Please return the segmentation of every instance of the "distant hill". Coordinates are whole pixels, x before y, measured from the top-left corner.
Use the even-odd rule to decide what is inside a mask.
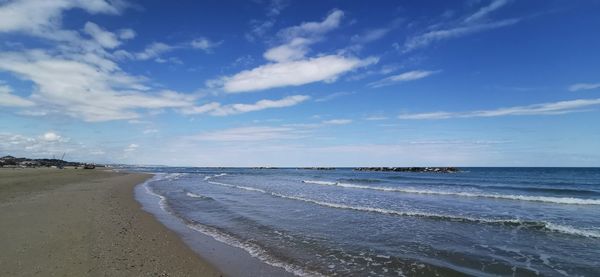
[[[0,158],[0,167],[11,166],[37,167],[35,166],[43,167],[49,167],[54,166],[58,167],[71,166],[82,166],[86,163],[66,161],[58,159],[33,159],[22,157],[18,158],[13,156],[8,155]]]

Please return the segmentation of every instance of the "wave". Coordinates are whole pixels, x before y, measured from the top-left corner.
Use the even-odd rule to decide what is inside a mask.
[[[157,175],[152,179],[144,183],[143,187],[147,193],[156,197],[159,198],[159,206],[162,211],[165,212],[181,221],[191,229],[211,237],[216,240],[231,246],[239,248],[245,251],[254,257],[272,266],[281,268],[290,273],[297,276],[325,276],[317,272],[306,270],[300,266],[284,262],[274,257],[261,247],[253,243],[242,241],[215,228],[207,226],[194,222],[190,222],[178,216],[168,208],[166,197],[155,192],[149,186],[150,182],[162,180],[170,180],[163,175],[161,176]],[[190,197],[211,198],[187,192],[186,195]],[[224,173],[223,174],[219,174],[209,177],[217,177],[227,175]],[[217,182],[209,182],[213,184]]]
[[[382,181],[383,180],[378,179],[358,178],[343,178],[337,180],[348,182],[366,183],[381,183]]]
[[[416,211],[402,211],[387,209],[364,206],[355,206],[328,202],[295,196],[286,195],[274,192],[270,192],[262,189],[251,187],[228,184],[219,182],[209,181],[209,183],[222,186],[267,194],[272,196],[286,199],[295,200],[331,208],[341,209],[375,213],[398,216],[415,217],[456,222],[472,223],[483,224],[500,225],[529,229],[556,232],[573,235],[595,238],[600,238],[600,231],[580,229],[570,226],[557,224],[544,221],[525,220],[519,219],[481,218],[431,213]],[[324,181],[315,181],[322,183]]]
[[[194,222],[186,224],[188,227],[205,235],[209,236],[218,241],[234,247],[240,248],[248,253],[252,256],[272,266],[281,268],[290,273],[297,276],[325,276],[317,272],[306,270],[300,266],[284,262],[270,255],[267,251],[256,244],[251,242],[241,240],[217,229],[218,228],[211,227]]]
[[[412,193],[417,194],[442,195],[468,197],[489,198],[511,200],[527,201],[542,202],[558,204],[587,205],[600,205],[600,199],[588,199],[569,197],[534,196],[526,195],[491,194],[463,192],[435,191],[437,190],[425,190],[405,188],[398,188],[362,185],[336,182],[322,181],[304,180],[303,183],[312,184],[334,186],[349,188],[364,189],[392,192]]]
[[[219,174],[212,175],[206,176],[204,178],[205,182],[206,181],[213,178],[218,177],[225,176],[228,174],[226,173],[221,173]]]
[[[186,192],[186,196],[193,198],[204,199],[208,200],[212,200],[212,198],[210,197],[197,194],[190,192]]]

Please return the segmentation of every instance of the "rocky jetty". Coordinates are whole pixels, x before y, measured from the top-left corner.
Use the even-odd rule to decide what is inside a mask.
[[[393,172],[408,172],[427,173],[431,172],[432,173],[454,173],[459,172],[459,169],[454,167],[362,167],[353,169],[356,171],[370,171]]]

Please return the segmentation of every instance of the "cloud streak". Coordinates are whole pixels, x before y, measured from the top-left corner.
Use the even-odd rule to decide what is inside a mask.
[[[271,140],[294,139],[302,137],[294,128],[285,127],[253,126],[255,127],[241,127],[202,133],[190,138],[193,140],[223,142],[248,141],[267,141]]]
[[[253,69],[244,71],[229,77],[222,78],[219,82],[225,92],[231,93],[248,92],[273,88],[289,86],[298,86],[310,83],[322,81],[331,82],[335,81],[339,75],[349,71],[376,63],[378,60],[375,58],[362,59],[333,55],[329,55],[302,60],[266,64]]]
[[[429,28],[426,32],[407,38],[404,44],[403,52],[409,52],[419,48],[422,48],[439,41],[460,37],[476,33],[499,28],[510,26],[520,22],[521,18],[512,18],[495,21],[483,20],[491,13],[508,4],[510,0],[493,0],[490,4],[481,8],[474,13],[468,16],[461,23],[445,23],[437,24]]]
[[[202,114],[206,113],[215,116],[225,116],[257,111],[268,109],[288,107],[294,106],[306,101],[311,97],[304,95],[293,95],[277,100],[267,100],[269,99],[260,100],[252,104],[235,104],[223,105],[217,102],[212,102],[204,105],[182,109],[182,113],[187,115],[198,114]]]
[[[396,83],[412,81],[422,79],[432,75],[441,71],[438,70],[436,71],[420,70],[416,70],[407,72],[391,76],[375,82],[369,83],[368,86],[375,88],[392,85]]]
[[[509,26],[520,22],[521,19],[515,18],[493,22],[463,26],[452,28],[435,30],[409,38],[404,44],[405,52],[411,51],[415,49],[425,47],[432,43],[443,40],[465,36],[471,34],[493,29]]]
[[[13,107],[30,107],[35,105],[35,103],[27,99],[20,97],[16,95],[12,94],[12,89],[9,87],[5,85],[0,85],[0,106]]]
[[[578,83],[570,86],[568,89],[573,92],[577,91],[586,90],[591,90],[600,88],[600,83]]]
[[[538,104],[511,107],[488,110],[484,110],[465,112],[446,112],[442,111],[438,112],[407,114],[403,114],[398,116],[399,119],[410,120],[432,120],[458,118],[469,118],[488,117],[511,116],[540,115],[556,115],[577,112],[581,111],[581,109],[600,105],[600,98],[595,99],[580,99]]]

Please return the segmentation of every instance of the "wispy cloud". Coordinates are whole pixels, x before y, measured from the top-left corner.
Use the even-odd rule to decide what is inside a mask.
[[[58,33],[64,36],[64,32],[60,32],[62,22],[61,18],[63,11],[74,9],[80,9],[92,14],[119,14],[126,6],[123,1],[108,1],[104,0],[86,1],[44,1],[43,6],[39,1],[31,0],[25,0],[21,1],[14,1],[7,3],[3,0],[4,4],[0,8],[0,32],[23,32],[38,36],[49,37]]]
[[[263,141],[287,139],[294,139],[302,137],[302,133],[298,133],[294,128],[288,127],[255,126],[253,127],[244,127],[213,131],[199,134],[190,138],[195,140],[208,141],[222,142],[245,141]]]
[[[0,106],[15,107],[30,107],[35,105],[35,103],[29,100],[16,95],[12,94],[12,89],[8,86],[0,84]]]
[[[378,81],[367,84],[371,87],[375,88],[392,85],[392,84],[402,82],[412,81],[420,79],[425,78],[433,74],[440,72],[439,70],[434,71],[422,70],[416,70],[412,71],[406,72],[388,77]]]
[[[494,22],[477,24],[470,24],[466,26],[462,26],[446,29],[441,29],[427,32],[423,34],[411,37],[404,43],[404,52],[427,46],[432,43],[437,41],[469,35],[470,34],[484,31],[503,27],[513,25],[521,21],[517,18],[513,18],[511,19],[507,19]]]
[[[577,83],[577,84],[570,85],[568,89],[573,92],[576,91],[587,90],[591,90],[600,88],[600,83]]]
[[[169,60],[173,61],[172,57],[168,59],[160,58],[165,54],[176,50],[185,49],[198,49],[208,53],[212,53],[213,49],[222,44],[222,41],[215,42],[204,37],[200,37],[191,41],[187,42],[173,44],[169,44],[161,42],[154,42],[149,44],[142,50],[138,52],[129,52],[125,50],[119,50],[115,51],[114,55],[119,58],[123,59],[142,60],[149,60],[153,59],[157,62],[161,63]]]
[[[222,44],[222,41],[215,42],[210,40],[209,39],[204,37],[200,37],[190,42],[191,47],[196,49],[200,49],[208,53],[209,53],[213,50],[212,49],[217,47]]]
[[[510,1],[506,0],[494,0],[488,5],[483,7],[473,14],[467,17],[467,18],[463,21],[467,23],[483,19],[484,18],[490,13],[506,5]]]
[[[353,122],[353,120],[349,119],[333,119],[329,120],[326,120],[322,122],[322,124],[333,125],[344,125],[349,124]]]
[[[482,7],[475,12],[467,16],[464,20],[459,23],[451,22],[446,22],[438,23],[430,27],[423,33],[407,38],[402,49],[403,52],[408,52],[418,48],[426,47],[432,43],[443,40],[460,37],[484,31],[514,25],[522,20],[519,18],[512,18],[494,21],[486,20],[488,15],[492,12],[499,9],[509,3],[509,0],[493,0],[489,5]]]
[[[341,97],[349,95],[355,94],[355,92],[335,92],[316,99],[313,101],[318,102],[324,102],[328,101]]]
[[[117,47],[122,44],[117,34],[111,32],[104,29],[96,24],[92,22],[87,22],[84,26],[84,31],[103,47],[112,49]],[[129,37],[131,34],[125,33],[125,37]]]
[[[510,116],[539,115],[555,115],[564,114],[582,111],[583,108],[600,105],[600,98],[596,99],[580,99],[547,103],[536,104],[524,106],[519,106],[495,109],[491,110],[482,110],[466,112],[443,112],[445,111],[425,113],[403,114],[398,116],[399,119],[414,120],[423,120],[427,119],[432,120],[440,119],[461,118],[489,117]]]
[[[338,76],[349,71],[376,63],[378,60],[374,58],[370,58],[362,60],[357,58],[346,57],[335,55],[328,55],[313,58],[286,62],[275,63],[271,63],[249,70],[244,71],[229,77],[224,77],[219,80],[209,82],[209,84],[222,86],[225,92],[232,93],[247,92],[287,86],[298,86],[314,82],[325,81],[331,82],[335,81]]]
[[[183,114],[201,114],[206,113],[215,116],[225,116],[257,111],[274,108],[280,108],[293,106],[301,103],[311,98],[305,95],[295,95],[276,100],[263,99],[251,104],[233,104],[223,105],[217,102],[210,103],[200,106],[185,108],[181,110]]]
[[[370,121],[377,121],[386,120],[389,118],[385,116],[380,116],[374,115],[376,116],[369,116],[363,119]]]

